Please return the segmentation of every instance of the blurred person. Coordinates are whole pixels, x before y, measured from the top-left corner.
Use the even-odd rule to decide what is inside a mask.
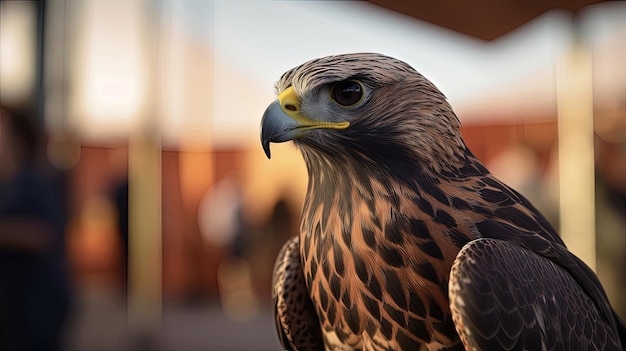
[[[68,310],[70,298],[69,280],[65,254],[64,231],[65,222],[63,202],[58,191],[37,165],[37,159],[40,141],[37,128],[29,117],[0,107],[0,350],[57,350],[61,348],[61,334]]]
[[[267,233],[271,237],[267,239],[272,243],[271,254],[272,259],[270,263],[273,267],[273,258],[277,256],[284,242],[285,242],[298,233],[299,227],[298,212],[294,211],[287,198],[286,192],[283,196],[278,199],[275,205],[266,225],[268,229]]]
[[[121,267],[121,275],[120,279],[124,296],[124,301],[126,302],[128,291],[128,283],[129,245],[129,186],[128,177],[124,177],[121,179],[116,181],[113,186],[111,192],[117,218],[117,230],[122,248],[122,253],[120,263]]]
[[[243,201],[241,185],[236,177],[229,176],[219,181],[209,192],[203,196],[198,211],[199,226],[204,239],[212,245],[226,249],[226,257],[221,258],[217,268],[217,283],[223,311],[230,319],[238,321],[248,321],[257,315],[259,308],[259,301],[254,288],[253,266],[246,254],[249,247],[249,236],[250,228],[244,214]]]
[[[255,250],[253,252],[256,257],[255,269],[258,282],[264,292],[270,292],[271,283],[275,257],[279,254],[280,249],[286,241],[298,233],[299,227],[299,222],[298,213],[290,203],[287,191],[283,191],[274,204],[271,211],[265,220],[261,222],[261,227],[257,234],[249,246]]]

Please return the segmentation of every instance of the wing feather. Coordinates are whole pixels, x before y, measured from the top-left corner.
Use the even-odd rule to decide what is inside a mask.
[[[276,260],[273,273],[272,291],[273,305],[276,325],[280,341],[285,350],[324,350],[319,321],[307,290],[301,264],[299,248],[299,238],[294,236],[284,244],[279,253]]]
[[[495,239],[477,239],[464,246],[457,256],[450,275],[449,296],[455,326],[466,348],[480,350],[496,349],[511,350],[553,350],[557,349],[622,350],[614,325],[606,321],[597,305],[580,286],[567,270],[548,259],[513,243]]]

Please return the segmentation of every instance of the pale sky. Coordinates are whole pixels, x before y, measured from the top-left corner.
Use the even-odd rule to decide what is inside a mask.
[[[90,32],[82,42],[85,53],[74,62],[85,60],[84,73],[76,75],[79,82],[99,84],[118,93],[107,97],[106,106],[110,106],[110,99],[130,100],[134,80],[147,81],[135,90],[148,95],[151,84],[145,77],[156,76],[161,80],[157,105],[164,137],[173,142],[194,133],[201,140],[219,146],[244,143],[258,139],[259,122],[265,108],[274,98],[274,83],[285,71],[310,59],[327,55],[352,52],[379,52],[404,60],[429,79],[447,96],[463,123],[475,117],[491,95],[500,105],[496,116],[509,114],[506,109],[518,111],[530,107],[543,109],[554,104],[556,63],[567,53],[571,43],[571,23],[569,14],[562,11],[549,12],[495,41],[486,42],[382,9],[363,1],[177,0],[146,1],[159,15],[158,32],[152,35],[160,42],[161,57],[146,56],[160,67],[158,74],[149,74],[145,65],[139,64],[145,74],[122,55],[126,50],[131,58],[141,54],[131,39],[140,40],[125,28],[135,29],[137,21],[117,14],[125,1],[99,2],[91,0],[71,4],[91,4],[93,16],[102,16],[102,43],[93,50],[88,48],[99,39],[94,21],[78,16],[75,33]],[[626,3],[607,2],[584,13],[582,29],[591,44],[619,30],[626,39]],[[108,135],[104,129],[124,134],[121,120],[114,123],[106,115],[98,120],[93,116],[107,111],[90,104],[75,114],[94,137]],[[112,11],[97,10],[96,4],[109,4]],[[90,102],[77,95],[69,101]],[[100,69],[93,68],[94,60],[100,58]],[[99,81],[94,74],[99,72],[104,75]],[[111,34],[116,28],[125,35]],[[120,78],[110,83],[116,72]],[[73,6],[77,11],[88,6]],[[116,113],[118,119],[129,118]],[[100,90],[86,89],[89,94]],[[132,9],[138,6],[123,5]]]
[[[570,15],[562,11],[553,11],[543,15],[519,29],[492,42],[486,42],[382,9],[363,1],[283,1],[239,0],[235,1],[215,1],[211,9],[215,23],[205,35],[212,43],[217,60],[216,71],[215,110],[216,114],[215,131],[219,135],[259,117],[261,112],[273,97],[273,84],[284,71],[313,58],[332,54],[363,51],[380,52],[406,61],[432,81],[443,91],[457,111],[495,90],[515,88],[516,82],[538,74],[542,79],[533,81],[539,91],[554,91],[555,62],[567,52],[571,37]],[[233,114],[227,94],[247,83],[224,74],[220,62],[227,62],[229,66],[236,66],[245,80],[256,81],[252,86],[264,90],[257,92],[261,98],[258,105],[254,102]],[[615,22],[624,23],[625,6],[616,6],[620,11],[611,10],[585,15],[585,31],[594,37],[613,30]]]

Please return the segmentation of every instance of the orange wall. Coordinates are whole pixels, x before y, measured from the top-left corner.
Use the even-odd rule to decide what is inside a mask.
[[[252,153],[248,150],[222,150],[218,151],[164,151],[162,160],[163,198],[163,274],[164,294],[165,298],[178,298],[188,296],[213,296],[217,294],[216,268],[219,262],[227,253],[227,248],[215,246],[203,239],[198,226],[198,207],[202,198],[217,181],[232,176],[246,188],[244,183],[255,176],[246,164]],[[113,284],[121,284],[121,242],[118,235],[110,194],[117,181],[124,177],[127,168],[126,147],[106,148],[83,146],[80,160],[71,173],[70,185],[73,214],[68,232],[69,251],[78,283],[87,283],[97,280]],[[534,149],[542,168],[546,167],[556,140],[556,122],[539,124],[463,126],[462,131],[467,144],[482,161],[487,163],[500,152],[510,146],[522,142]],[[266,247],[270,254],[255,258],[259,274],[259,288],[266,290],[269,277],[264,277],[271,268],[273,257],[279,243]],[[265,218],[255,218],[250,227],[251,236],[260,235]],[[264,179],[264,183],[271,183],[274,179]],[[297,204],[294,208],[295,214],[300,210]],[[255,201],[246,201],[247,207]],[[260,213],[270,213],[268,208]]]

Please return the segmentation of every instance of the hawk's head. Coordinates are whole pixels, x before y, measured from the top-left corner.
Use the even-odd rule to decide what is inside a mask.
[[[353,161],[357,159],[369,162],[384,163],[413,160],[421,164],[421,168],[437,171],[457,167],[465,152],[465,147],[459,132],[460,123],[442,93],[430,82],[406,63],[384,55],[371,53],[361,53],[330,56],[312,60],[288,71],[280,78],[276,85],[278,97],[266,110],[262,120],[261,139],[266,155],[270,157],[270,143],[292,140],[300,148],[307,162],[311,159],[323,160],[327,163]]]

